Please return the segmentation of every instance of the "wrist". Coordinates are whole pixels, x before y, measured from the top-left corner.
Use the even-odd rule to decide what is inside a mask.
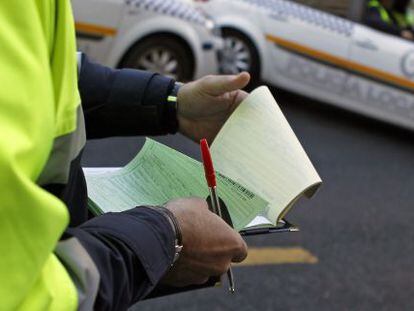
[[[179,128],[178,113],[178,93],[182,85],[182,84],[178,82],[174,82],[170,91],[167,97],[164,112],[165,110],[165,117],[170,134],[171,133],[175,133],[177,132]]]
[[[173,231],[175,236],[173,248],[174,250],[174,255],[172,265],[177,261],[179,257],[183,247],[182,237],[182,233],[181,228],[177,219],[173,213],[171,211],[164,207],[161,206],[152,208],[160,213],[167,219],[171,226],[172,231]]]
[[[175,235],[176,240],[179,245],[182,245],[182,233],[181,228],[177,219],[173,213],[171,211],[164,207],[157,207],[164,216],[167,217],[167,218],[170,223]]]

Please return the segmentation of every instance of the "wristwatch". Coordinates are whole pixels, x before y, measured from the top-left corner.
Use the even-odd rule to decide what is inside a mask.
[[[165,216],[171,225],[172,228],[175,234],[174,247],[174,257],[171,266],[178,260],[181,252],[183,248],[182,240],[182,236],[181,229],[177,220],[173,213],[171,211],[164,207],[155,207],[154,209],[160,212]]]
[[[166,119],[168,124],[168,128],[170,129],[170,132],[175,133],[178,129],[179,126],[177,117],[178,107],[178,94],[180,87],[184,84],[177,82],[175,82],[168,96],[167,95],[165,114]]]

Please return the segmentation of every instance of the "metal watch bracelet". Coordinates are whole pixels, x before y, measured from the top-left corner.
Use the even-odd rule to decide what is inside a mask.
[[[174,246],[174,257],[171,266],[178,260],[183,247],[182,242],[182,236],[181,229],[178,222],[176,218],[172,212],[166,208],[162,206],[152,207],[153,206],[148,206],[148,208],[150,208],[162,214],[167,219],[170,224],[175,235]]]

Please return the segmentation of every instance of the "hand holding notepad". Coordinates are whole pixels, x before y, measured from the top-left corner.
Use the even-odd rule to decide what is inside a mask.
[[[321,184],[321,180],[269,90],[264,86],[252,92],[240,105],[225,124],[213,143],[211,150],[215,163],[215,168],[218,172],[218,183],[219,195],[226,205],[235,229],[240,231],[248,227],[276,226],[297,199],[303,194],[311,196]],[[198,196],[204,198],[208,196],[201,163],[163,145],[148,139],[141,152],[125,167],[111,173],[86,175],[90,205],[95,212],[100,213],[125,210],[137,205],[160,205],[168,201],[179,197]]]
[[[269,90],[267,87],[260,87],[254,91],[237,109],[223,127],[216,138],[211,148],[212,155],[215,160],[215,167],[221,173],[251,190],[269,203],[262,219],[255,225],[268,223],[276,224],[288,211],[299,197],[304,193],[310,198],[320,185],[321,180],[300,143]]]

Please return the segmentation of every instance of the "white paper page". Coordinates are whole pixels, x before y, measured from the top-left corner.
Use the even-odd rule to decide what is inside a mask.
[[[258,226],[269,225],[273,225],[273,223],[269,221],[266,217],[260,216],[258,216],[252,220],[245,228],[247,228],[245,229]]]
[[[235,111],[218,134],[211,147],[212,156],[217,170],[250,189],[270,203],[269,208],[265,216],[270,220],[275,223],[286,207],[303,192],[307,191],[308,196],[311,196],[322,181],[276,102],[271,93],[267,87],[260,87],[252,92]]]
[[[83,170],[86,176],[87,175],[96,175],[103,174],[111,172],[114,172],[122,168],[118,167],[84,167]]]

